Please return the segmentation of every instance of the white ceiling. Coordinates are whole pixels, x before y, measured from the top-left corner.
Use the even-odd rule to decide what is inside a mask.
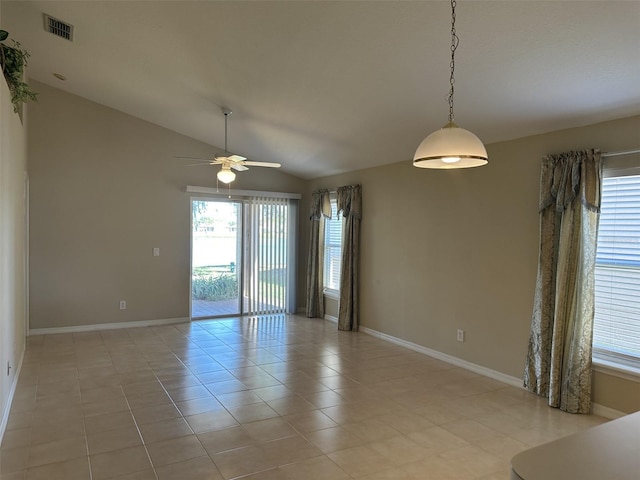
[[[219,147],[224,146],[224,120],[219,107],[228,105],[235,113],[229,118],[229,150],[254,160],[280,162],[287,173],[310,178],[412,159],[416,147],[427,134],[447,123],[449,82],[450,4],[445,1],[109,1],[0,1],[1,25],[30,52],[29,77]],[[461,41],[456,56],[455,121],[488,143],[640,114],[640,1],[498,1],[458,0],[456,28]],[[76,26],[73,43],[44,32],[43,12]],[[65,83],[55,78],[53,72],[66,75]]]

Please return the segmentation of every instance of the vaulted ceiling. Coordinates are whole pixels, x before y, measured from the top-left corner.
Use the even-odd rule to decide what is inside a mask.
[[[310,178],[412,159],[416,147],[426,135],[446,123],[448,111],[450,44],[450,3],[440,1],[0,1],[0,24],[30,52],[29,77],[211,144],[213,156],[224,144],[224,120],[220,106],[230,107],[234,113],[229,119],[229,150],[254,160],[280,162],[287,173]],[[456,27],[461,42],[456,54],[455,110],[457,123],[488,143],[640,114],[640,1],[497,1],[459,0]],[[73,42],[59,38],[44,30],[44,12],[75,26]],[[54,73],[65,75],[66,82],[53,77]]]

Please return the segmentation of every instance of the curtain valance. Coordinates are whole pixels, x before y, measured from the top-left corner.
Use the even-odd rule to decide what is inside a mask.
[[[325,189],[318,189],[312,193],[311,205],[310,210],[310,214],[309,218],[312,220],[319,220],[323,216],[327,218],[331,218],[331,207],[329,194],[329,190]]]
[[[600,206],[601,164],[601,158],[599,150],[582,150],[547,156],[543,157],[541,176],[541,191],[539,212],[554,204],[556,211],[561,212],[565,210],[578,195],[581,203],[592,211],[599,212]]]
[[[359,219],[362,219],[361,204],[362,204],[361,197],[361,185],[350,185],[337,188],[337,209],[339,214],[341,211],[344,217],[353,216]]]

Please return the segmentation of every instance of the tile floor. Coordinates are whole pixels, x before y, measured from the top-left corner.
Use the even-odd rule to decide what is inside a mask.
[[[0,476],[2,480],[210,480],[242,478],[246,480],[324,480],[509,479],[509,459],[521,450],[604,422],[601,417],[569,415],[547,407],[542,398],[362,333],[339,332],[332,322],[295,316],[269,317],[203,321],[180,325],[30,337],[1,452]]]

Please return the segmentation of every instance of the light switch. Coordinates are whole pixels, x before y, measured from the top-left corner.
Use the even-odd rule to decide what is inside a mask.
[[[153,256],[160,256],[160,249],[158,247],[154,247],[153,250]]]

